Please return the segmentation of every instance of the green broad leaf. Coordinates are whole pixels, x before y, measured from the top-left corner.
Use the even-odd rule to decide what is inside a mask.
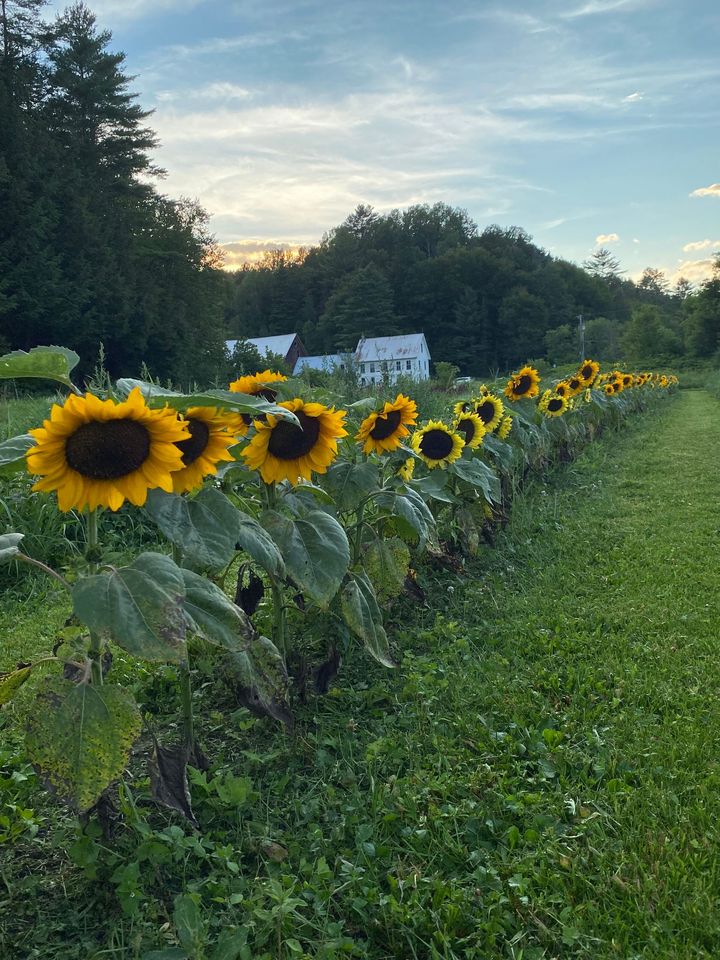
[[[241,703],[256,714],[270,717],[284,724],[290,733],[294,726],[294,719],[287,700],[288,678],[283,658],[277,648],[268,638],[257,635],[242,649],[228,654],[225,664],[225,678],[233,688]]]
[[[19,472],[27,471],[26,452],[36,444],[34,438],[29,435],[20,435],[0,442],[0,476],[9,476]]]
[[[130,693],[123,687],[107,684],[98,687],[87,684],[77,684],[57,676],[47,678],[37,698],[37,707],[29,719],[26,736],[26,748],[28,756],[38,773],[68,806],[79,813],[85,813],[96,803],[105,789],[123,774],[134,742],[141,729],[141,714]]]
[[[363,558],[363,566],[375,590],[376,595],[381,602],[399,596],[403,589],[410,562],[410,553],[406,544],[399,538],[395,537],[387,540],[378,539],[370,543],[365,550]]]
[[[292,519],[274,510],[267,510],[261,517],[261,523],[274,541],[283,557],[288,575],[299,588],[325,610],[339,588],[350,563],[349,545],[344,529],[333,516],[319,509],[310,509],[301,517]]]
[[[500,498],[500,481],[494,471],[480,459],[474,457],[470,459],[461,458],[451,464],[448,469],[461,479],[480,489],[489,502],[498,502]]]
[[[447,471],[439,470],[432,470],[427,476],[411,480],[409,486],[420,493],[425,498],[433,499],[447,503],[457,503],[457,498],[451,492],[447,490],[447,484],[448,476]]]
[[[351,631],[363,641],[366,648],[374,658],[387,667],[395,667],[396,664],[391,655],[387,636],[382,623],[382,616],[372,584],[365,573],[353,571],[348,575],[348,579],[341,593],[341,608],[343,617]]]
[[[262,397],[221,390],[207,391],[195,394],[183,394],[161,388],[153,384],[130,378],[123,378],[115,382],[119,391],[126,395],[138,386],[151,407],[167,406],[180,411],[196,406],[212,406],[256,416],[269,414],[298,424],[295,414],[285,408],[269,402]]]
[[[184,563],[195,569],[217,572],[223,569],[230,561],[235,551],[239,524],[237,510],[227,497],[218,489],[205,486],[196,496],[189,498],[156,490],[149,491],[145,509],[167,539],[181,551]]]
[[[206,578],[183,568],[182,572],[185,588],[184,612],[191,630],[209,642],[223,647],[232,652],[237,652],[245,649],[248,642],[256,636],[254,628],[244,611],[231,601],[221,589]]]
[[[8,562],[14,558],[20,552],[18,546],[24,537],[22,533],[9,533],[0,536],[0,564]]]
[[[205,928],[199,906],[193,896],[186,894],[177,895],[174,902],[173,920],[178,938],[186,952],[193,957],[200,957],[204,952],[204,946],[206,942]]]
[[[275,543],[267,531],[251,515],[236,511],[238,520],[236,533],[237,544],[250,555],[255,562],[273,576],[281,578],[285,576],[285,564],[283,557]]]
[[[606,410],[609,404],[611,398],[604,393],[604,391],[597,389],[592,389],[591,394],[591,399],[592,403],[602,410]]]
[[[504,470],[510,469],[513,463],[514,457],[514,451],[511,445],[493,435],[486,435],[483,440],[483,448],[492,454]],[[533,430],[537,433],[537,426],[531,425]],[[513,424],[513,430],[516,430],[516,424]]]
[[[30,676],[32,668],[30,665],[5,674],[0,674],[0,706],[4,705],[12,700],[17,692]]]
[[[324,485],[334,500],[338,510],[343,511],[353,510],[370,494],[380,489],[379,482],[379,466],[369,461],[354,463],[341,461],[334,464],[330,467],[324,477]]]
[[[417,542],[422,546],[426,543],[435,524],[434,517],[421,496],[415,489],[409,488],[403,493],[392,491],[384,491],[375,501],[379,507],[395,518],[400,533],[403,539],[408,539],[412,542]]]
[[[79,356],[72,350],[58,346],[39,346],[33,348],[28,352],[19,350],[0,356],[0,379],[33,378],[48,379],[56,381],[71,387],[70,373],[79,362]]]
[[[90,630],[116,643],[132,655],[148,661],[181,663],[186,657],[186,624],[183,606],[185,587],[182,572],[172,559],[162,554],[148,552],[140,555],[128,566],[112,569],[77,581],[72,589],[74,613]]]

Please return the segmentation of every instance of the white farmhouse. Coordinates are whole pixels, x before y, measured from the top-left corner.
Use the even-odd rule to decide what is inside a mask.
[[[430,379],[430,356],[424,333],[398,336],[363,338],[359,341],[355,355],[356,367],[361,384],[379,383],[388,380],[393,384],[401,376],[419,380]]]

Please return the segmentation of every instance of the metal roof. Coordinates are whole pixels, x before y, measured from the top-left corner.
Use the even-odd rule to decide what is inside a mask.
[[[352,354],[335,354],[331,355],[323,355],[299,357],[295,364],[293,374],[297,375],[304,369],[309,368],[317,370],[331,370],[344,364],[347,365],[352,362]]]
[[[424,333],[396,336],[369,338],[361,339],[358,344],[355,357],[357,362],[361,362],[381,360],[409,359],[421,356],[430,357]]]
[[[280,335],[258,338],[248,338],[247,342],[253,345],[261,356],[271,353],[286,357],[292,346],[298,334],[292,333],[293,334]],[[228,352],[232,353],[238,340],[226,340],[225,345]]]

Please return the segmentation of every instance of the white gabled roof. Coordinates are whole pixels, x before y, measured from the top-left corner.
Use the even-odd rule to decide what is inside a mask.
[[[423,356],[430,357],[424,333],[397,336],[369,338],[360,339],[356,352],[356,360],[360,362],[402,359],[408,359]]]
[[[280,335],[258,338],[248,338],[248,343],[253,344],[261,356],[271,353],[285,357],[291,348],[297,334],[293,333],[292,334]],[[231,354],[238,340],[236,340],[225,340],[226,348]]]

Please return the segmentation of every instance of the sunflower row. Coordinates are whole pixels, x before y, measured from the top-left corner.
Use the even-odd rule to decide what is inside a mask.
[[[338,455],[338,441],[347,436],[347,411],[296,398],[277,404],[294,415],[294,422],[270,414],[256,418],[213,406],[190,407],[182,415],[169,408],[151,409],[137,386],[124,401],[102,400],[91,393],[69,396],[63,405],[55,404],[43,427],[29,431],[36,443],[27,453],[27,470],[40,478],[32,489],[57,493],[60,510],[108,508],[116,512],[126,500],[139,507],[145,503],[148,490],[157,488],[178,494],[198,489],[206,477],[216,474],[219,464],[237,459],[230,450],[241,440],[247,441],[240,453],[247,467],[258,472],[266,485],[287,481],[293,486],[325,472]],[[487,433],[506,440],[513,424],[501,397],[482,384],[476,397],[455,404],[450,424],[434,418],[417,427],[418,412],[415,401],[401,394],[363,419],[355,436],[365,455],[391,453],[407,442],[412,453],[398,470],[400,477],[409,482],[418,458],[431,470],[445,467],[461,458],[464,449],[477,451]],[[677,377],[651,373],[626,373],[617,370],[601,374],[598,362],[586,359],[575,374],[556,383],[539,396],[541,378],[536,369],[527,365],[509,377],[503,395],[512,403],[539,397],[537,408],[545,417],[556,418],[571,410],[579,393],[589,402],[592,388],[601,388],[607,396],[646,386],[664,388],[677,384]],[[239,378],[229,385],[230,392],[276,401],[278,386],[288,378],[277,372],[267,370]]]

